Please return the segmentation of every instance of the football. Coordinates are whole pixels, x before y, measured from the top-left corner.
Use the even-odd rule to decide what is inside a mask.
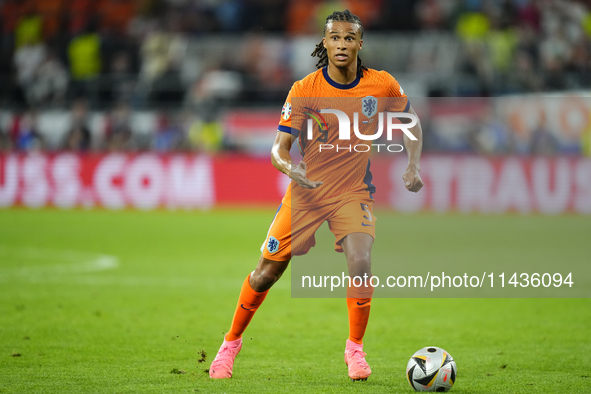
[[[414,353],[407,364],[406,375],[409,383],[415,391],[426,392],[446,392],[450,390],[456,381],[457,373],[457,367],[453,358],[448,352],[441,348],[433,346],[429,346],[421,349]]]

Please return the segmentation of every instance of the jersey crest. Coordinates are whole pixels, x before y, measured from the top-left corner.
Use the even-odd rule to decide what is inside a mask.
[[[272,254],[278,251],[280,242],[275,238],[276,237],[270,236],[267,245],[267,250]]]
[[[375,97],[371,96],[367,96],[362,99],[362,112],[366,117],[370,118],[374,116],[377,112],[377,100]]]

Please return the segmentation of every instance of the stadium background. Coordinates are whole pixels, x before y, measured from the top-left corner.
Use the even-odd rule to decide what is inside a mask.
[[[377,201],[399,210],[526,211],[590,212],[589,162],[581,158],[590,154],[591,126],[587,88],[591,87],[591,15],[583,1],[351,1],[347,2],[75,0],[4,1],[1,5],[2,39],[0,62],[0,138],[2,174],[0,205],[70,206],[205,208],[221,204],[276,203],[285,189],[286,181],[268,165],[267,156],[275,134],[280,109],[292,82],[314,70],[315,60],[309,56],[317,40],[328,9],[348,7],[361,16],[367,30],[363,59],[371,67],[388,71],[398,79],[421,117],[425,130],[425,166],[439,169],[448,176],[422,169],[429,187],[413,202],[397,191],[389,174],[401,165],[387,153],[373,170],[382,187]],[[476,169],[468,184],[485,172],[490,180],[470,189],[454,181],[465,167]],[[505,197],[498,185],[524,185]],[[462,190],[481,190],[465,196]],[[552,173],[559,181],[553,189]]]
[[[396,260],[407,264],[491,261],[515,262],[515,268],[588,264],[591,202],[591,8],[586,1],[470,0],[357,0],[343,1],[203,0],[0,0],[0,214],[0,339],[1,392],[53,392],[272,391],[345,392],[344,369],[339,358],[346,328],[343,300],[289,300],[289,273],[276,287],[248,331],[251,343],[238,358],[236,377],[230,382],[210,382],[204,373],[228,325],[240,285],[258,257],[258,248],[289,181],[270,165],[269,154],[284,100],[292,83],[315,69],[312,53],[327,14],[346,7],[362,18],[366,31],[362,58],[369,67],[388,71],[401,83],[422,121],[425,138],[421,175],[427,186],[418,194],[406,193],[399,180],[405,164],[404,154],[376,154],[372,162],[380,220],[396,234]],[[589,332],[591,317],[588,299],[456,300],[387,300],[375,303],[366,346],[374,373],[367,391],[408,391],[403,372],[409,355],[432,343],[444,347],[459,361],[458,392],[588,392]],[[331,246],[329,231],[322,228],[317,243]],[[309,355],[321,342],[321,355]]]

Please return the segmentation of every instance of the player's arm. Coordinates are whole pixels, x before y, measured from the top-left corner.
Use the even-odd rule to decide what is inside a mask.
[[[408,112],[409,113],[417,116],[417,124],[408,130],[416,137],[416,140],[411,140],[405,133],[403,138],[409,161],[405,172],[402,177],[408,190],[416,193],[423,187],[423,183],[419,173],[420,173],[420,159],[422,148],[423,138],[421,125],[417,115],[411,105]],[[401,123],[410,123],[411,120],[407,118],[401,118]]]
[[[307,165],[303,160],[296,166],[292,165],[292,160],[289,152],[296,137],[286,132],[278,131],[276,138],[271,151],[271,160],[274,167],[288,176],[302,187],[308,189],[315,189],[324,183],[320,181],[312,181],[306,178]]]

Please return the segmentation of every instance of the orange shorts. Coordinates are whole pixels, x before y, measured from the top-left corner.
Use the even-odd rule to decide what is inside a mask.
[[[375,239],[375,228],[376,218],[373,214],[373,199],[356,196],[320,208],[307,210],[295,210],[282,204],[279,208],[271,225],[264,243],[261,248],[264,257],[270,260],[279,261],[286,261],[293,256],[304,255],[315,245],[315,233],[324,221],[328,221],[329,228],[335,236],[335,251],[343,252],[341,245],[344,238],[350,233],[367,233]]]

